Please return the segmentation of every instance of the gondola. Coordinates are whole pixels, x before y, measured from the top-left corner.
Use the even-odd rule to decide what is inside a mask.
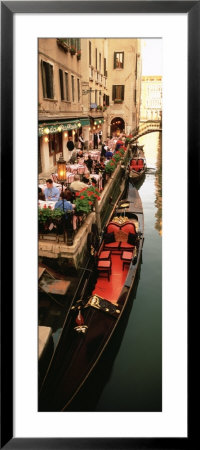
[[[113,334],[126,307],[135,280],[141,257],[144,235],[144,223],[142,203],[136,188],[128,181],[124,195],[114,207],[112,212],[99,240],[98,245],[95,249],[95,242],[89,239],[90,255],[85,272],[85,278],[76,299],[67,315],[61,336],[56,348],[39,393],[39,411],[66,411],[71,403],[98,362]]]
[[[137,157],[133,157],[130,161],[129,166],[129,177],[134,183],[142,179],[144,176],[147,169],[146,160],[142,151],[140,150],[138,153]]]

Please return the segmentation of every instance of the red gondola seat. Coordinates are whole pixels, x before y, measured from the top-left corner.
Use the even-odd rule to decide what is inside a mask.
[[[131,261],[133,256],[133,252],[125,251],[123,251],[121,258],[123,262],[123,269],[124,271],[124,267],[126,264],[130,264]]]
[[[107,277],[108,275],[108,280],[110,280],[111,268],[111,260],[99,260],[97,265],[97,269],[99,273],[99,275],[105,273]]]
[[[110,250],[106,251],[105,252],[104,250],[100,252],[98,259],[101,260],[109,260],[111,255],[111,251]]]

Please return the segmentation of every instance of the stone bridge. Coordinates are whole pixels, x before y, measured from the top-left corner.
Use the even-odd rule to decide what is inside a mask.
[[[131,144],[139,138],[147,134],[154,132],[162,132],[162,122],[160,121],[150,121],[150,120],[140,124],[139,127],[135,128],[132,132],[133,137],[131,140]]]

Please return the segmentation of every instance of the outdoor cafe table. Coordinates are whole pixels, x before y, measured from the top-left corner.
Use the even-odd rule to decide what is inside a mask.
[[[88,172],[87,166],[84,164],[67,164],[66,167],[66,171],[69,172],[73,173],[74,174],[84,174]]]

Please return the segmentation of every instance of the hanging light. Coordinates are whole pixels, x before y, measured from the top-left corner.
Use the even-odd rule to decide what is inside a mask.
[[[49,134],[49,128],[45,128],[44,131],[45,134]]]
[[[62,127],[60,125],[57,130],[59,132],[63,131],[62,130]]]
[[[65,139],[66,138],[68,137],[68,133],[66,131],[64,134]]]
[[[47,136],[44,136],[44,140],[45,142],[49,142],[49,140]]]
[[[73,130],[72,134],[75,135],[75,131]]]
[[[79,121],[78,125],[79,129],[81,127],[81,123]]]
[[[97,122],[95,120],[94,125],[97,125]]]
[[[66,179],[66,162],[63,157],[64,156],[60,155],[59,160],[57,162],[57,172],[58,176],[57,174],[58,181],[62,182],[63,184]]]

